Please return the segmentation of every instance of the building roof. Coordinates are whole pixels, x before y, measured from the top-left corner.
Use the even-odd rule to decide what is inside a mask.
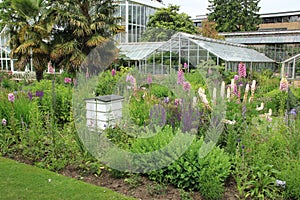
[[[167,51],[178,52],[183,49],[188,49],[188,44],[191,42],[203,49],[204,49],[225,61],[230,62],[273,62],[275,61],[267,57],[263,54],[251,49],[244,45],[232,43],[225,41],[212,39],[180,32],[172,36],[170,40],[165,42],[147,43],[136,43],[120,44],[119,46],[121,53],[123,53],[131,60],[142,60],[156,51]]]
[[[300,31],[298,30],[294,30],[292,31],[266,31],[246,32],[225,33],[223,33],[219,34],[225,36],[225,40],[229,42],[244,44],[281,44],[279,43],[286,44],[291,43],[295,44],[296,43],[300,43]]]
[[[215,55],[225,61],[230,62],[241,62],[239,61],[246,62],[274,62],[274,61],[263,54],[258,52],[255,50],[248,48],[247,47],[247,46],[229,42],[227,41],[218,40],[207,38],[200,36],[196,36],[184,33],[179,33],[184,36],[189,38],[190,40],[204,49]]]
[[[281,12],[265,13],[259,13],[260,17],[261,18],[278,17],[291,16],[295,16],[300,15],[300,10],[296,10],[298,11],[289,11]],[[191,20],[196,21],[202,21],[202,20],[207,18],[207,15],[196,15],[196,17]]]
[[[129,1],[144,5],[155,8],[162,8],[166,7],[165,5],[155,0],[129,0]]]
[[[142,60],[149,55],[150,55],[165,43],[166,42],[141,42],[137,43],[123,43],[118,46],[120,50],[120,54],[123,55],[125,55],[128,59],[133,60]]]
[[[260,14],[260,17],[263,18],[274,17],[278,17],[291,16],[300,15],[300,10],[296,11],[292,11],[278,12],[268,13],[264,13]]]
[[[226,38],[226,41],[237,43],[246,44],[290,44],[300,43],[300,35],[297,36],[272,36],[258,37],[260,36],[252,37],[230,37]]]

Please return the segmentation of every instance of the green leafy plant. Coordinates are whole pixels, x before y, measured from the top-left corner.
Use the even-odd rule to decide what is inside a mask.
[[[137,174],[132,174],[130,175],[129,176],[129,177],[124,179],[124,182],[129,185],[130,189],[133,189],[141,185],[141,176]]]
[[[251,167],[249,171],[249,175],[248,176],[244,176],[241,180],[239,179],[238,183],[239,191],[243,193],[241,194],[246,198],[250,197],[252,199],[275,199],[279,197],[277,195],[278,189],[275,184],[276,182],[276,177],[278,177],[279,171],[275,170],[272,165],[258,165],[260,166]]]
[[[165,194],[167,191],[167,184],[165,183],[159,183],[155,182],[152,184],[150,184],[146,186],[147,192],[152,196]]]

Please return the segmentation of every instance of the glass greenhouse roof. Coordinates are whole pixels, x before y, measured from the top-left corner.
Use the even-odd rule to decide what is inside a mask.
[[[122,52],[131,60],[141,60],[149,56],[156,51],[170,51],[174,52],[185,51],[189,51],[191,46],[197,46],[203,49],[227,62],[260,62],[264,63],[275,62],[275,61],[267,57],[263,54],[251,49],[244,45],[232,43],[224,41],[207,38],[201,36],[197,36],[185,33],[178,33],[173,35],[171,39],[166,42],[152,43],[134,43],[122,44],[119,46]]]
[[[120,50],[120,54],[122,55],[122,54],[126,56],[129,60],[142,60],[153,53],[155,51],[166,42],[141,42],[139,43],[127,43],[121,44],[118,46]]]
[[[255,37],[230,37],[226,38],[226,41],[231,42],[245,44],[272,44],[285,43],[283,44],[292,43],[300,43],[300,35],[292,35],[288,36],[273,36]]]

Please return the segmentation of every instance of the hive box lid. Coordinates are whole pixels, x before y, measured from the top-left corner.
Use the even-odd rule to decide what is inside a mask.
[[[86,101],[89,100],[95,100],[104,102],[108,102],[122,100],[125,98],[122,96],[118,96],[120,95],[111,94],[113,95],[107,95],[101,96],[90,98],[83,99]]]

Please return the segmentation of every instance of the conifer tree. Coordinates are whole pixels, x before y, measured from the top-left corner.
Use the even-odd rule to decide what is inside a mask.
[[[249,31],[253,31],[257,30],[260,23],[261,22],[258,13],[260,9],[259,4],[260,0],[209,0],[210,5],[209,5],[208,9],[210,12],[208,15],[208,20],[217,23],[217,27],[216,28],[218,32],[228,32]]]

